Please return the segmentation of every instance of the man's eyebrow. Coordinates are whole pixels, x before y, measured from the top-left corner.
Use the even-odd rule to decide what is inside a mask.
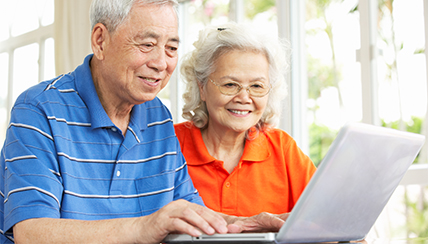
[[[180,43],[179,37],[172,37],[174,38],[170,38],[169,41],[174,42]]]
[[[160,35],[152,31],[149,30],[138,34],[137,34],[136,38],[139,39],[152,38],[156,39],[160,38]],[[168,41],[180,43],[179,37],[177,35],[176,37],[172,37],[168,39]]]

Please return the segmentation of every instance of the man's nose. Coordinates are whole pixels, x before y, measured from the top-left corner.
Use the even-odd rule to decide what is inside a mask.
[[[164,49],[162,48],[155,48],[151,53],[151,58],[148,63],[148,66],[158,71],[163,71],[167,68],[166,55],[167,55]]]

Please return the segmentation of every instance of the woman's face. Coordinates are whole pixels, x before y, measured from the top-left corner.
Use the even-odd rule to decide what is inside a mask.
[[[269,87],[269,66],[268,61],[265,55],[261,53],[248,51],[233,50],[224,54],[217,59],[215,63],[215,71],[210,75],[205,88],[200,87],[201,98],[206,104],[209,116],[208,127],[217,131],[228,132],[244,133],[258,122],[263,114],[267,104],[269,94],[261,97],[256,97],[249,94],[246,88],[251,87],[255,90],[262,86]],[[236,86],[233,82],[238,83],[244,87],[235,95],[226,95],[221,93],[218,86],[222,86],[228,89],[232,86]]]

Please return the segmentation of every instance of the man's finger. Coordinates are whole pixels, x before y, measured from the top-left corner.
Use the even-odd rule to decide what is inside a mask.
[[[223,217],[217,213],[207,208],[197,205],[197,209],[195,211],[203,218],[209,223],[209,225],[213,227],[217,233],[227,233],[228,229],[227,228],[227,223]]]
[[[174,230],[176,230],[173,232],[188,234],[195,237],[200,236],[202,233],[196,228],[194,226],[179,218],[174,218],[173,221],[172,225]]]
[[[199,228],[203,232],[210,235],[216,232],[221,233],[227,233],[226,221],[218,214],[211,210],[202,206],[196,204],[185,202],[185,203],[181,202],[174,206],[173,214],[171,212],[171,218],[178,218],[192,226]]]

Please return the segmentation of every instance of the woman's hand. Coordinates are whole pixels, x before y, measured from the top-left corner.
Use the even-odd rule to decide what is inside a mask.
[[[223,216],[228,223],[228,233],[253,232],[277,232],[282,226],[289,215],[289,213],[286,213],[277,215],[264,212],[257,215],[250,217],[236,217],[232,216],[224,215]]]

